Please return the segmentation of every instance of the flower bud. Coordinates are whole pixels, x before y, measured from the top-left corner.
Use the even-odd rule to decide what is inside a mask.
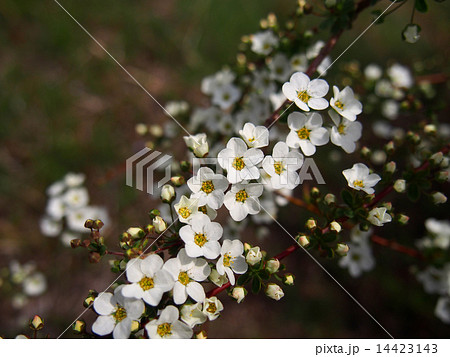
[[[403,214],[398,214],[396,218],[397,218],[397,220],[400,224],[405,225],[408,223],[409,219],[409,217]]]
[[[444,157],[440,165],[441,168],[445,168],[444,169],[449,167],[450,159],[448,157]]]
[[[86,324],[85,321],[81,320],[76,320],[78,321],[75,321],[72,327],[73,331],[77,334],[81,334],[85,332],[86,328]]]
[[[394,152],[395,148],[394,142],[392,141],[391,141],[387,143],[384,148],[387,153],[392,154]]]
[[[142,123],[139,123],[135,125],[135,131],[138,135],[143,136],[148,132],[148,128],[146,124]]]
[[[201,158],[205,157],[208,154],[209,150],[209,146],[207,140],[206,142],[207,137],[206,134],[202,133],[203,134],[199,134],[192,136],[184,136],[183,138],[188,148],[193,152],[196,157]]]
[[[90,252],[88,258],[90,263],[99,263],[101,259],[101,255],[97,252]]]
[[[305,248],[306,247],[310,244],[310,239],[305,235],[299,235],[296,237],[297,242],[303,247]]]
[[[138,331],[140,327],[140,325],[138,321],[134,320],[133,320],[131,324],[131,332],[133,333]]]
[[[311,190],[311,196],[314,197],[318,197],[320,195],[320,191],[317,187],[313,187]]]
[[[131,227],[127,230],[126,234],[127,232],[131,237],[135,239],[139,238],[143,238],[145,236],[145,232],[139,227]]]
[[[81,246],[81,242],[82,243],[80,239],[74,239],[70,241],[70,244],[72,248],[76,248]]]
[[[283,276],[283,283],[288,286],[292,286],[294,285],[295,277],[293,274],[289,273],[288,273]]]
[[[90,307],[93,303],[95,299],[95,297],[93,296],[89,296],[84,300],[83,305],[86,308]]]
[[[149,126],[149,128],[148,129],[150,134],[158,138],[163,136],[164,132],[163,128],[159,125],[157,124],[156,124]]]
[[[94,221],[91,219],[87,219],[84,224],[84,227],[90,229],[94,226],[93,225]]]
[[[339,255],[340,256],[344,256],[348,254],[349,248],[347,244],[342,243],[338,243],[335,249],[335,253]]]
[[[30,320],[29,326],[31,329],[36,331],[41,330],[44,326],[44,322],[42,318],[40,316],[36,315]]]
[[[425,125],[424,130],[425,133],[430,134],[436,134],[437,130],[436,126],[433,124],[427,124],[429,125]]]
[[[149,214],[150,218],[152,219],[156,217],[156,216],[160,216],[160,211],[158,209],[154,209],[150,211]]]
[[[401,193],[405,192],[406,186],[406,181],[402,179],[397,179],[399,180],[396,180],[393,186],[394,190],[399,193]]]
[[[421,29],[419,25],[415,24],[408,24],[404,29],[402,32],[402,37],[404,41],[411,44],[415,43],[419,40],[420,36],[419,31],[420,33]]]
[[[335,221],[334,221],[330,223],[330,230],[335,232],[339,233],[342,229],[341,225],[339,223]]]
[[[432,194],[432,198],[434,203],[437,204],[442,204],[446,202],[447,201],[447,197],[442,193],[440,192],[436,192]]]
[[[274,283],[269,283],[265,291],[265,294],[269,297],[273,299],[278,301],[279,300],[284,296],[284,293],[280,286]]]
[[[244,252],[248,252],[251,248],[251,245],[247,243],[244,243]]]
[[[232,298],[233,298],[239,303],[244,299],[247,294],[247,292],[245,288],[240,286],[235,286],[237,287],[234,287],[231,293]]]
[[[329,192],[326,196],[325,194],[324,201],[329,205],[336,202],[336,199],[335,195],[334,195],[330,193]]]
[[[391,174],[395,172],[396,168],[396,163],[393,161],[388,162],[385,166],[385,169],[387,173],[391,173]]]
[[[306,227],[311,230],[316,228],[317,226],[317,221],[311,218],[309,219],[308,219],[306,223]]]
[[[160,198],[161,197],[162,202],[166,203],[170,203],[169,204],[175,199],[176,195],[174,187],[171,185],[170,185],[167,184],[162,187]]]
[[[224,284],[228,282],[228,279],[226,275],[220,275],[217,271],[216,269],[211,269],[211,272],[208,278],[209,280],[217,286],[220,287]]]
[[[439,165],[442,161],[444,157],[442,152],[436,152],[438,153],[434,153],[430,158],[430,162],[436,165]]]
[[[361,155],[366,158],[370,156],[371,155],[371,151],[368,147],[364,146],[365,147],[362,147],[361,151]]]
[[[207,339],[207,335],[205,331],[203,330],[201,331],[195,335],[195,338],[198,339]]]
[[[167,228],[167,224],[166,223],[160,216],[157,216],[153,219],[152,223],[155,228],[155,232],[159,234],[160,233],[164,232]]]
[[[152,224],[148,224],[145,228],[145,232],[150,233],[152,233],[153,232],[155,228]]]
[[[280,262],[279,260],[274,258],[275,259],[271,259],[266,262],[266,266],[265,268],[267,272],[271,274],[275,273],[279,270],[280,266]]]
[[[177,187],[179,187],[185,184],[185,178],[182,176],[173,176],[171,179],[172,184],[173,184]]]
[[[449,176],[449,172],[447,171],[441,171],[439,172],[438,172],[436,176],[436,180],[441,181],[439,182],[444,182],[448,181]]]
[[[261,261],[262,257],[262,254],[259,247],[254,247],[250,249],[249,250],[246,256],[246,261],[249,265],[253,266],[257,264]]]

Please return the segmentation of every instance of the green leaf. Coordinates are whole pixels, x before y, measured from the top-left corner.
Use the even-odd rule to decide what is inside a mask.
[[[349,191],[345,190],[344,189],[341,193],[341,196],[343,200],[348,206],[352,207],[353,205],[353,196]]]
[[[249,273],[246,273],[238,277],[237,281],[237,285],[241,285],[242,286],[246,284],[250,279],[251,278]]]
[[[427,0],[415,0],[415,6],[416,10],[423,13],[427,12],[428,8],[426,1]]]
[[[407,193],[408,197],[411,201],[415,202],[419,199],[420,195],[420,192],[418,184],[412,183],[408,185],[407,189]]]
[[[268,280],[270,278],[270,274],[265,270],[263,270],[258,273],[259,277],[263,280]]]
[[[257,294],[258,294],[261,289],[261,282],[259,278],[254,278],[252,282],[252,293]]]

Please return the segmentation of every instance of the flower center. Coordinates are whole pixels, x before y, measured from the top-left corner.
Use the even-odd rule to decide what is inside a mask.
[[[165,337],[166,335],[170,335],[172,334],[171,329],[172,325],[169,323],[164,323],[157,326],[157,332],[160,337]]]
[[[362,257],[358,254],[353,254],[352,256],[352,260],[355,261],[359,261],[361,258]]]
[[[212,193],[210,192],[214,191],[214,185],[212,181],[210,180],[206,180],[208,181],[203,181],[202,184],[201,190],[207,194]]]
[[[214,314],[217,310],[217,308],[215,304],[213,303],[209,303],[207,308],[206,311],[212,314]]]
[[[336,107],[342,110],[344,106],[344,105],[343,103],[339,101],[335,101],[335,103],[334,103]]]
[[[236,157],[233,161],[232,165],[235,169],[239,171],[243,169],[245,166],[245,164],[242,158],[243,157]]]
[[[142,290],[146,291],[153,288],[154,286],[154,282],[152,278],[148,277],[145,277],[141,279],[138,284],[139,284],[142,289]]]
[[[245,190],[241,190],[236,193],[236,201],[241,202],[245,202],[246,200],[249,196]]]
[[[116,322],[117,323],[121,321],[127,317],[126,309],[118,305],[117,309],[116,310],[112,315]]]
[[[184,218],[185,219],[190,216],[191,212],[187,207],[181,207],[178,212],[179,212],[180,216]]]
[[[231,258],[232,260],[231,254],[228,253],[224,255],[223,260],[223,264],[225,267],[229,267],[231,263]]]
[[[311,130],[309,130],[305,127],[302,128],[297,131],[297,133],[298,137],[302,140],[306,140],[309,139],[310,134]]]
[[[284,170],[283,163],[280,161],[276,162],[274,164],[275,173],[279,175],[281,175],[281,174]]]
[[[302,102],[307,103],[311,97],[307,92],[306,90],[304,91],[297,91],[297,96]]]
[[[198,207],[198,211],[204,214],[207,214],[207,209],[205,204],[204,206],[202,206]]]
[[[182,284],[186,286],[190,281],[190,279],[187,273],[185,272],[180,272],[178,277],[178,281]]]
[[[194,239],[194,243],[201,247],[208,241],[205,235],[201,233],[196,233]]]
[[[248,141],[251,143],[255,141],[255,137],[251,137],[253,138],[249,138]]]
[[[364,188],[364,184],[362,180],[354,180],[353,183],[354,186],[357,187]]]
[[[342,135],[343,134],[345,134],[345,128],[346,128],[344,124],[340,124],[337,129],[338,129],[338,133]]]

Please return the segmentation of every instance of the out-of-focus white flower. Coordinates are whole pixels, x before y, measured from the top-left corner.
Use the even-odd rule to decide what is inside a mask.
[[[366,165],[359,163],[353,165],[352,169],[347,169],[342,172],[348,183],[348,186],[356,190],[362,190],[369,194],[375,193],[372,187],[376,185],[381,179],[380,175],[374,174],[370,174],[369,169]]]
[[[356,147],[356,142],[360,139],[362,131],[362,124],[358,122],[354,121],[350,121],[344,117],[339,117],[336,112],[330,110],[329,113],[330,117],[336,126],[331,127],[330,133],[330,137],[331,141],[334,145],[339,146],[347,153],[351,153],[355,151]]]
[[[417,280],[422,283],[424,290],[429,294],[438,294],[442,295],[447,293],[449,289],[449,278],[448,280],[449,269],[439,269],[433,266],[429,266],[424,270],[417,273],[416,276]]]
[[[228,187],[228,181],[223,175],[214,173],[214,171],[207,167],[202,167],[198,170],[197,175],[191,178],[186,183],[193,193],[191,198],[198,200],[197,205],[202,206],[206,204],[214,209],[219,209],[223,204],[224,196],[224,192]]]
[[[227,142],[227,147],[218,154],[218,161],[221,167],[227,170],[227,179],[232,184],[240,182],[244,180],[259,179],[260,173],[256,165],[260,163],[264,156],[261,150],[254,148],[247,149],[247,146],[243,140],[239,138],[232,138]]]
[[[229,109],[234,103],[236,103],[241,96],[241,90],[233,84],[229,84],[220,87],[215,90],[212,97],[212,103],[219,106],[223,110]]]
[[[376,80],[380,78],[382,74],[382,70],[378,65],[374,64],[369,64],[364,70],[364,74],[367,79],[372,80]]]
[[[235,80],[236,76],[232,71],[226,68],[213,75],[206,77],[202,81],[201,86],[201,90],[204,94],[211,95],[219,88],[230,84]]]
[[[283,92],[278,92],[280,93],[272,93],[269,97],[273,110],[276,110],[285,102],[286,98]],[[272,128],[272,130],[276,128]]]
[[[174,205],[174,208],[178,215],[180,222],[185,223],[189,223],[192,218],[193,215],[198,213],[198,199],[194,198],[188,198],[185,195],[181,196],[180,201]]]
[[[251,48],[252,51],[258,54],[265,55],[269,54],[278,44],[279,40],[272,32],[273,31],[267,30],[269,31],[260,32],[252,35],[251,38],[252,43]]]
[[[262,257],[262,252],[260,251],[260,247],[255,246],[257,247],[252,247],[252,248],[248,250],[246,257],[246,261],[249,265],[253,266],[257,264],[261,261]]]
[[[447,202],[447,198],[443,193],[439,192],[434,192],[432,195],[432,197],[434,204],[442,204],[446,202]]]
[[[328,107],[328,101],[323,98],[328,92],[329,86],[325,80],[319,79],[315,79],[311,81],[309,77],[304,73],[300,72],[295,72],[290,78],[289,82],[284,83],[282,89],[285,96],[296,104],[302,111],[309,111],[310,109],[323,110]]]
[[[187,255],[193,258],[204,256],[208,259],[216,259],[220,252],[220,247],[219,240],[223,234],[223,228],[218,222],[211,222],[208,216],[201,214],[192,217],[190,224],[182,227],[179,232],[180,238],[184,241]]]
[[[409,69],[406,67],[399,64],[393,64],[392,66],[388,68],[387,73],[391,80],[393,85],[396,87],[401,88],[408,88],[412,87],[413,83],[413,78]]]
[[[442,321],[447,324],[450,324],[450,298],[446,296],[444,296],[439,298],[435,309],[435,315]]]
[[[293,56],[292,56],[290,60],[291,70],[294,71],[298,72],[302,72],[306,71],[308,64],[308,60],[305,54],[298,54]]]
[[[66,184],[64,180],[60,181],[57,181],[55,182],[47,188],[46,192],[48,196],[58,196],[62,194],[66,187]]]
[[[244,184],[239,183],[232,185],[231,189],[226,194],[224,200],[224,204],[229,211],[232,218],[236,221],[242,221],[249,214],[254,215],[260,212],[260,203],[258,197],[262,195],[263,189],[263,185],[258,183]]]
[[[251,123],[246,123],[243,128],[243,129],[239,131],[239,134],[248,146],[252,148],[257,148],[266,147],[269,143],[269,132],[267,128],[263,126],[256,126]]]
[[[392,218],[387,212],[387,211],[386,207],[379,207],[371,210],[368,215],[367,220],[371,223],[376,226],[383,226],[385,222],[386,223],[391,222]]]
[[[79,232],[86,232],[86,228],[84,226],[85,221],[88,219],[94,219],[92,220],[100,219],[106,226],[109,222],[109,217],[107,212],[105,208],[93,206],[80,207],[82,208],[74,209],[69,211],[66,217],[68,226],[72,231]]]
[[[408,43],[412,44],[417,42],[420,38],[420,34],[421,30],[420,26],[416,24],[408,24],[403,31],[402,34],[403,39]]]
[[[282,82],[286,81],[291,73],[290,64],[288,59],[284,54],[278,53],[272,59],[269,63],[268,66],[270,73],[271,78],[280,82]]]
[[[83,207],[87,205],[89,201],[89,195],[87,189],[83,187],[75,187],[77,188],[72,188],[67,191],[64,195],[64,201],[66,205],[70,208],[78,208]]]
[[[265,293],[267,296],[277,301],[281,299],[284,295],[284,293],[280,286],[274,283],[269,283],[266,288]]]
[[[206,298],[203,304],[203,313],[207,316],[210,321],[212,321],[218,318],[220,314],[220,312],[224,309],[222,304],[220,300],[216,299],[218,298],[214,296],[210,298]]]
[[[190,328],[192,328],[197,325],[204,323],[207,319],[207,316],[203,313],[202,309],[202,303],[197,303],[193,304],[184,304],[181,309],[181,320],[187,324]]]
[[[349,250],[346,256],[342,257],[339,261],[339,266],[342,268],[347,268],[351,276],[355,278],[361,276],[363,272],[372,270],[375,266],[375,262],[370,246],[367,244],[355,244],[349,243],[348,245],[350,249]]]
[[[74,187],[79,186],[83,184],[85,180],[85,175],[81,173],[67,173],[64,178],[64,182],[67,187]]]
[[[36,296],[40,295],[46,291],[47,287],[47,282],[45,276],[45,275],[40,272],[36,272],[32,274],[25,278],[22,284],[24,293],[29,296]]]
[[[206,296],[203,287],[199,282],[203,281],[210,275],[211,270],[206,260],[199,258],[195,259],[188,256],[184,248],[179,251],[179,252],[176,258],[169,259],[164,265],[163,269],[169,272],[174,281],[173,294],[175,304],[180,305],[184,303],[189,295],[195,302],[203,302]]]
[[[192,329],[185,323],[179,320],[179,310],[174,306],[170,305],[163,309],[157,320],[155,319],[146,324],[145,328],[150,339],[188,339],[192,337],[193,333]]]
[[[235,284],[235,278],[233,272],[237,274],[244,274],[247,270],[249,268],[243,255],[244,247],[241,241],[237,240],[230,240],[226,239],[223,243],[221,250],[221,256],[217,262],[216,267],[218,273],[222,275],[226,274],[232,286]]]
[[[350,87],[346,86],[341,92],[337,86],[333,86],[334,97],[330,99],[330,105],[337,113],[350,121],[356,121],[356,116],[362,112],[362,103],[355,98],[353,91]]]
[[[50,217],[55,220],[59,220],[63,218],[66,213],[66,204],[64,198],[65,197],[58,196],[54,197],[50,197],[50,198],[47,203],[46,210],[46,214]]]
[[[283,142],[278,142],[273,149],[272,155],[267,155],[262,162],[262,166],[266,173],[270,176],[269,180],[271,185],[274,189],[279,189],[283,188],[292,189],[298,185],[299,177],[297,171],[303,164],[304,159],[303,155],[296,151],[289,151],[289,148],[287,144]]]
[[[172,289],[174,283],[170,274],[166,270],[162,270],[164,262],[161,257],[156,254],[153,254],[143,259],[139,258],[133,258],[127,263],[126,270],[127,279],[131,284],[124,285],[122,292],[123,296],[133,298],[142,299],[147,303],[153,306],[157,306],[161,300],[163,293]]]
[[[183,138],[187,146],[194,154],[196,156],[200,158],[204,157],[208,154],[209,150],[209,146],[207,140],[207,135],[203,133],[200,134],[188,136],[184,136]]]
[[[56,237],[57,236],[61,233],[62,229],[62,222],[58,220],[55,220],[49,217],[43,217],[40,221],[39,223],[41,232],[46,236],[52,237]]]
[[[382,115],[388,119],[393,120],[397,118],[399,111],[400,107],[398,102],[394,100],[390,99],[383,102],[381,106],[381,111]]]
[[[185,101],[168,101],[165,106],[165,110],[172,116],[174,117],[182,115],[188,112],[189,108],[189,104]]]
[[[319,54],[322,49],[325,45],[325,42],[323,41],[317,41],[307,49],[306,54],[307,59],[310,60],[316,58]]]
[[[78,239],[82,236],[78,233],[76,233],[68,231],[65,231],[61,234],[60,239],[60,240],[64,246],[69,247],[71,247],[71,241],[77,239]]]
[[[385,79],[378,80],[375,86],[375,94],[380,97],[387,97],[385,98],[393,97],[394,93],[394,88],[389,80]]]
[[[112,331],[114,339],[123,339],[127,338],[131,335],[133,321],[139,320],[145,309],[145,305],[141,299],[127,298],[122,295],[123,284],[115,289],[114,294],[103,292],[95,299],[93,305],[94,309],[99,315],[92,326],[92,331],[96,334],[102,336],[110,334]]]
[[[329,140],[329,134],[327,129],[322,127],[323,121],[321,115],[317,113],[312,113],[307,115],[297,112],[293,112],[288,117],[288,128],[291,130],[286,139],[287,145],[292,148],[296,148],[300,147],[302,151],[306,156],[310,156],[314,154],[316,150],[316,146],[321,146],[326,144]]]

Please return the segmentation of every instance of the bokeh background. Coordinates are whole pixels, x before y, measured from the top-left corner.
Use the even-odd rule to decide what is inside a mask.
[[[115,276],[110,271],[106,260],[97,265],[88,263],[85,252],[63,247],[56,239],[44,237],[39,231],[39,220],[46,208],[45,188],[69,172],[82,172],[86,174],[92,202],[107,207],[112,219],[107,240],[113,247],[119,234],[131,226],[143,225],[148,222],[147,212],[156,205],[146,194],[125,186],[124,173],[116,169],[144,143],[135,133],[136,123],[163,123],[168,120],[161,110],[53,1],[3,0],[0,5],[0,268],[6,267],[13,258],[21,262],[34,261],[47,278],[48,288],[44,295],[30,300],[22,309],[12,309],[8,292],[0,296],[0,335],[8,337],[24,332],[27,319],[37,313],[46,319],[45,332],[56,338],[83,309],[82,302],[89,289],[103,290]],[[241,35],[257,32],[260,19],[273,11],[283,20],[295,6],[294,0],[271,1],[267,0],[190,0],[141,1],[133,0],[60,0],[61,4],[82,24],[163,104],[170,100],[184,99],[196,106],[208,101],[200,92],[201,79],[234,61]],[[295,287],[285,288],[286,296],[279,302],[250,294],[240,306],[222,294],[225,309],[220,319],[206,326],[209,337],[236,338],[362,338],[387,336],[361,309],[302,252],[298,251],[284,261],[297,278]],[[323,261],[324,265],[380,322],[394,337],[449,337],[450,329],[432,315],[437,298],[425,293],[408,268],[414,260],[376,246],[377,268],[359,279],[353,279],[333,261]],[[373,62],[385,66],[394,59],[407,66],[424,59],[447,74],[450,4],[429,1],[429,14],[416,13],[416,22],[422,26],[421,39],[415,46],[401,41],[401,31],[409,20],[412,3],[406,5],[386,19],[385,24],[375,26],[341,58],[342,63],[356,59],[363,65]],[[262,240],[249,229],[246,235],[252,243],[260,244],[271,254],[277,254],[293,242],[281,231],[272,226],[270,235]],[[332,54],[334,58],[370,23],[373,15],[364,12],[351,30],[344,34]],[[398,228],[387,229],[385,236],[393,235],[410,242],[422,236],[425,228],[419,222],[406,230]],[[294,209],[279,215],[288,230],[295,232],[308,213]],[[448,219],[448,204],[439,209],[417,205],[410,216],[419,218],[426,214]],[[324,178],[332,180],[336,172],[324,171]],[[172,144],[182,150],[184,143],[179,139]],[[88,312],[84,317],[89,323],[95,314]],[[385,8],[390,3],[383,1],[377,8]],[[340,61],[330,72],[339,70]]]

